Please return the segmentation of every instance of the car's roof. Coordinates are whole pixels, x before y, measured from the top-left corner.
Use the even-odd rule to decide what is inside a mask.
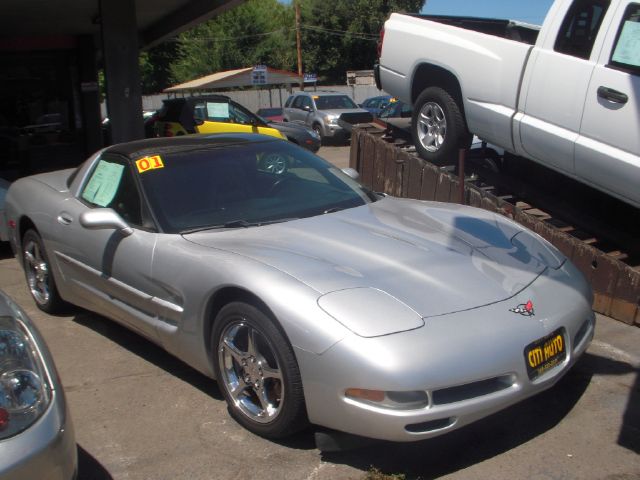
[[[365,101],[379,99],[388,98],[392,98],[392,96],[390,95],[381,95],[379,96],[369,97],[365,99]]]
[[[312,92],[298,92],[298,95],[315,96],[333,96],[337,95],[344,96],[348,96],[348,94],[346,93],[334,91],[314,91]]]
[[[134,158],[150,154],[156,154],[162,152],[174,152],[196,148],[217,148],[234,145],[251,144],[278,140],[276,138],[258,134],[240,133],[221,133],[219,134],[202,134],[173,137],[150,138],[124,143],[113,145],[105,149],[105,153],[115,153]]]
[[[188,97],[184,97],[165,99],[164,98],[163,103],[194,102],[201,100],[226,100],[224,101],[232,100],[228,96],[216,94],[212,94],[208,95],[204,95]]]

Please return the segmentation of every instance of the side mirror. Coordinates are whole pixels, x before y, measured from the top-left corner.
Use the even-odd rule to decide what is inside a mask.
[[[123,218],[110,208],[97,208],[85,212],[80,215],[79,222],[84,228],[92,230],[107,229],[113,229],[117,230],[126,236],[133,234],[133,229],[127,224]]]
[[[304,105],[302,108],[303,110],[308,112],[311,111],[311,107],[308,105]]]
[[[358,171],[350,167],[346,167],[348,168],[343,168],[342,171],[344,173],[354,180],[359,181],[360,176]]]

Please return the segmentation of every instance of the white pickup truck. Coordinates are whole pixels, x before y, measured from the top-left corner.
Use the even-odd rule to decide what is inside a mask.
[[[418,152],[424,159],[439,162],[456,155],[457,149],[467,147],[473,134],[512,153],[530,158],[640,208],[640,2],[628,0],[555,0],[541,28],[507,21],[457,17],[417,16],[392,14],[385,24],[379,47],[379,61],[375,70],[377,87],[413,106],[412,131]]]

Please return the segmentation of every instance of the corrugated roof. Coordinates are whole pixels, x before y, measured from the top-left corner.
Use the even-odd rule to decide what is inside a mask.
[[[253,66],[240,69],[218,72],[205,76],[165,89],[165,92],[172,92],[170,93],[220,89],[236,87],[253,86],[252,76]],[[274,69],[267,66],[267,85],[292,84],[300,82],[297,74],[293,72]]]

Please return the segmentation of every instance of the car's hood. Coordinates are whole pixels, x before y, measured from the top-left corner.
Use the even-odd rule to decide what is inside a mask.
[[[359,108],[352,108],[348,109],[333,109],[319,110],[318,113],[327,116],[331,115],[332,116],[339,116],[345,113],[359,113],[370,114],[370,112],[365,109]]]
[[[369,287],[383,291],[399,300],[423,317],[443,314],[482,306],[512,297],[532,282],[546,267],[545,263],[558,263],[559,259],[547,250],[542,256],[532,255],[531,242],[539,242],[532,235],[521,241],[513,241],[514,236],[524,231],[515,224],[490,212],[457,205],[396,199],[388,197],[373,204],[315,217],[260,227],[235,230],[202,232],[185,236],[189,241],[237,253],[274,267],[293,276],[323,294],[352,288]]]

